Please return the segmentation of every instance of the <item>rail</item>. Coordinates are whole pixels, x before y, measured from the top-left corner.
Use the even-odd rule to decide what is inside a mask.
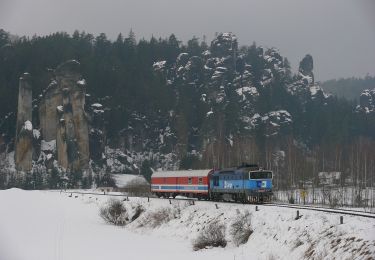
[[[256,205],[259,206],[274,207],[289,208],[307,210],[323,212],[328,213],[340,214],[345,215],[356,216],[375,219],[375,214],[363,211],[354,210],[346,209],[331,209],[322,207],[312,206],[307,206],[291,204],[271,203],[267,203],[263,204]],[[177,200],[197,201],[197,198],[161,198],[149,196],[149,197],[145,196],[141,197],[142,196],[131,196],[123,194],[116,194],[105,192],[100,193],[94,192],[67,191],[62,191],[58,191],[57,192],[69,194],[93,195],[98,196],[122,197],[127,198],[139,198],[156,199]],[[220,203],[239,204],[234,202],[228,201],[220,201]],[[218,202],[212,201],[213,204]]]

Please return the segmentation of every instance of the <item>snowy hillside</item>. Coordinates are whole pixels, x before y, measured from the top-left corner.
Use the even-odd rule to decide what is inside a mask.
[[[339,225],[339,215],[305,211],[301,211],[302,218],[295,220],[295,210],[259,206],[260,211],[255,211],[255,205],[229,204],[218,203],[218,210],[214,203],[197,201],[195,205],[191,205],[186,201],[173,201],[171,206],[168,200],[151,199],[150,203],[145,199],[132,198],[124,203],[129,212],[136,205],[142,205],[146,211],[133,222],[124,227],[111,226],[105,223],[98,215],[99,207],[107,201],[108,197],[88,195],[81,195],[69,197],[69,193],[46,191],[27,191],[12,189],[0,191],[0,203],[2,210],[0,217],[0,259],[28,260],[75,259],[180,259],[294,259],[312,258],[317,259],[369,259],[375,257],[375,224],[373,220],[356,217],[344,217],[344,225]],[[225,225],[228,244],[225,248],[215,248],[193,251],[192,242],[211,221],[218,221]],[[230,234],[230,225],[236,216],[248,210],[251,215],[251,226],[253,231],[247,243],[238,247],[232,242]],[[156,212],[164,212],[165,219],[155,223]]]

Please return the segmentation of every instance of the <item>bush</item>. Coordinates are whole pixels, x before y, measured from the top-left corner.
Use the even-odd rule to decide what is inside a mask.
[[[100,215],[107,223],[119,226],[127,225],[125,224],[129,221],[128,216],[126,209],[123,204],[120,200],[112,199],[108,201],[106,205],[100,208]]]
[[[150,195],[150,186],[148,182],[143,178],[142,177],[138,177],[129,181],[124,188],[124,191],[129,193],[130,195],[137,196],[146,196]]]
[[[227,242],[225,238],[225,227],[224,225],[217,222],[212,222],[204,229],[200,232],[196,240],[193,241],[193,249],[196,251],[204,248],[213,247],[225,247],[227,243]]]
[[[253,232],[252,228],[251,227],[251,215],[247,210],[246,212],[237,216],[231,225],[230,234],[235,245],[238,246],[247,242],[250,236]]]
[[[288,201],[290,204],[294,204],[295,202],[295,200],[292,194],[288,199]]]
[[[171,220],[179,217],[179,213],[177,208],[174,209],[165,207],[167,208],[160,208],[155,211],[148,213],[143,219],[140,223],[139,226],[147,226],[153,228],[155,228],[161,225],[170,221]]]
[[[131,218],[131,222],[132,222],[138,218],[139,218],[141,214],[145,211],[145,209],[141,204],[137,204],[137,205],[133,207],[134,213],[132,217]]]

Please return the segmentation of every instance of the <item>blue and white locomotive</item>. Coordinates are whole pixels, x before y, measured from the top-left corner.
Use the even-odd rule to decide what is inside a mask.
[[[261,202],[271,201],[272,195],[272,178],[273,176],[272,171],[262,169],[255,165],[242,165],[236,168],[231,168],[214,171],[210,176],[209,191],[209,198],[212,200],[231,200],[244,202],[263,203]]]

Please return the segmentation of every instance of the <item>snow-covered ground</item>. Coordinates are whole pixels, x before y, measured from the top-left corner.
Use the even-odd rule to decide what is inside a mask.
[[[144,177],[140,175],[124,174],[113,174],[111,175],[115,181],[117,187],[121,188],[124,187],[130,183],[136,181],[134,182],[141,183],[147,183],[147,182]]]
[[[146,210],[138,219],[124,227],[117,227],[106,224],[98,215],[99,208],[109,199],[104,196],[80,195],[69,197],[69,194],[49,191],[25,191],[17,189],[0,191],[0,260],[25,260],[124,259],[226,259],[302,259],[306,258],[317,259],[373,259],[375,255],[375,219],[345,216],[343,225],[339,225],[339,215],[301,210],[302,218],[295,220],[296,210],[294,209],[259,206],[260,211],[255,211],[255,205],[229,204],[218,203],[218,210],[214,203],[198,201],[192,206],[186,201],[172,201],[171,206],[168,200],[152,199],[148,203],[146,199],[132,198],[124,203],[130,212],[133,205],[142,204]],[[228,245],[224,248],[215,248],[193,251],[191,243],[205,226],[215,219],[226,225]],[[230,224],[238,213],[246,210],[252,214],[252,227],[254,231],[247,243],[238,247],[233,244],[229,232]],[[154,227],[147,217],[162,208],[170,209],[173,214],[170,220]]]

